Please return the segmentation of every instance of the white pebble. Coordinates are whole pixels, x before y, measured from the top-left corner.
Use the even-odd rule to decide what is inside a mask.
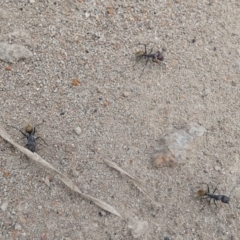
[[[124,97],[127,97],[131,94],[129,92],[125,91],[123,94]]]
[[[148,230],[148,222],[146,221],[141,221],[137,219],[134,219],[130,220],[130,222],[128,226],[131,230],[131,232],[134,240],[135,239],[140,239],[138,238],[143,237]]]
[[[80,135],[82,131],[80,127],[76,127],[74,130],[78,136],[79,135]]]
[[[5,42],[0,42],[0,53],[1,51],[0,58],[1,60],[6,62],[13,63],[14,63],[22,59],[26,59],[32,57],[32,52],[23,46],[22,45],[14,44],[9,44]]]
[[[2,211],[5,211],[6,210],[8,206],[8,202],[4,202],[6,203],[3,203],[1,207]]]
[[[222,169],[218,166],[216,166],[214,167],[215,171],[220,171]]]
[[[16,223],[14,228],[16,229],[14,230],[18,230],[21,231],[22,228],[20,224]]]

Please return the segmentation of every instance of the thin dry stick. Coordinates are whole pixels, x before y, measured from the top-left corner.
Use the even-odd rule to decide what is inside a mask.
[[[0,136],[11,144],[15,147],[20,151],[25,154],[31,159],[34,161],[39,163],[55,172],[61,181],[71,189],[79,194],[86,199],[87,199],[93,202],[98,206],[103,209],[121,218],[123,217],[113,208],[113,207],[106,203],[98,199],[88,195],[81,192],[77,186],[71,180],[56,169],[50,164],[42,158],[36,153],[34,151],[34,153],[14,142],[4,128],[0,126]]]
[[[123,174],[127,176],[134,184],[139,190],[140,191],[146,195],[152,202],[158,206],[160,206],[159,203],[156,202],[148,193],[141,185],[141,181],[136,178],[132,177],[131,175],[126,172],[121,168],[113,162],[107,160],[103,160],[107,165],[113,168]]]

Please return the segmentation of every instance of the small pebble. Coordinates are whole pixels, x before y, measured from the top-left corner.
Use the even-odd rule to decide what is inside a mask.
[[[74,130],[77,135],[80,135],[82,131],[80,127],[76,127]]]
[[[143,237],[148,230],[148,222],[146,221],[142,221],[135,219],[135,220],[130,223],[129,224],[128,226],[131,230],[131,234],[132,232],[133,239],[140,239],[138,238]]]
[[[12,70],[12,66],[8,66],[4,69],[7,71],[11,71]]]
[[[3,203],[1,207],[2,211],[5,211],[6,210],[8,206],[8,202],[4,202],[6,203]]]
[[[22,45],[14,44],[10,44],[6,42],[0,42],[0,53],[1,51],[0,58],[1,60],[10,63],[14,63],[22,59],[27,59],[33,56],[32,52]]]
[[[74,170],[72,170],[72,175],[75,177],[79,177],[79,175],[78,171]]]
[[[220,171],[222,169],[218,166],[216,166],[214,167],[215,171]]]
[[[106,108],[109,104],[109,102],[107,101],[106,102],[105,100],[104,105]]]
[[[211,90],[209,89],[205,89],[203,93],[205,95],[203,96],[208,96],[211,92]]]
[[[177,161],[168,149],[163,149],[163,150],[156,152],[151,156],[152,162],[153,160],[153,165],[158,168],[165,167],[174,167],[177,163]]]
[[[105,211],[101,211],[97,214],[101,217],[103,217],[107,214],[106,213]]]
[[[16,222],[14,229],[17,230],[21,231],[22,229],[21,225],[17,223]]]
[[[125,91],[123,94],[124,97],[127,97],[131,94],[129,92]]]

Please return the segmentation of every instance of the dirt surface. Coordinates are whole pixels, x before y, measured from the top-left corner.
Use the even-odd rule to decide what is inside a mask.
[[[240,239],[240,190],[238,186],[240,174],[239,146],[240,92],[240,5],[238,0],[222,1],[177,1],[129,1],[17,0],[3,0],[0,9],[0,41],[24,46],[34,54],[31,58],[11,64],[0,61],[0,102],[1,116],[0,123],[17,142],[23,146],[27,143],[21,133],[10,126],[23,129],[27,123],[38,124],[36,136],[41,136],[47,144],[38,138],[37,153],[76,183],[81,191],[104,201],[112,206],[122,215],[123,219],[104,211],[89,201],[76,194],[58,180],[53,173],[28,159],[4,140],[0,138],[0,239],[46,239],[63,240],[87,239],[91,240],[162,239],[204,239],[232,240]],[[205,135],[195,139],[188,149],[186,157],[174,167],[156,168],[151,161],[151,155],[159,146],[161,138],[187,126],[192,123],[197,123],[206,129]],[[233,188],[229,205],[219,202],[217,208],[206,200],[200,201],[196,194],[197,190],[207,187],[204,183],[208,183],[211,189],[218,188],[217,194],[229,195]],[[136,188],[129,179],[103,163],[104,159],[110,160],[143,182],[143,186],[159,205],[157,206]],[[159,63],[149,61],[144,70],[145,63],[144,59],[136,63],[135,56],[136,51],[144,50],[144,46],[138,44],[147,44],[147,50],[155,52],[163,49],[164,61]],[[80,128],[79,135],[74,132],[76,127]]]

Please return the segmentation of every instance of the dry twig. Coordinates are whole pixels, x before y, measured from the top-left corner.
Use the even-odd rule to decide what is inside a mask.
[[[57,174],[57,175],[61,181],[71,189],[79,194],[86,199],[87,199],[93,202],[98,206],[103,209],[117,216],[122,218],[122,217],[113,207],[106,203],[98,199],[86,194],[82,193],[76,185],[76,184],[63,174],[56,169],[50,164],[36,153],[34,151],[34,153],[14,142],[9,135],[1,125],[0,128],[0,136],[11,144],[15,147],[20,151],[26,155],[32,160],[41,164],[45,167],[50,169]]]

